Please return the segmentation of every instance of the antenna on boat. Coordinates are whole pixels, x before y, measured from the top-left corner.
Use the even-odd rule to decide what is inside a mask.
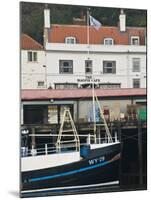
[[[80,150],[80,140],[75,126],[69,109],[65,108],[63,115],[62,122],[60,127],[58,136],[56,144],[56,149],[59,153],[61,150],[61,148],[68,148],[75,147],[77,152],[78,151]],[[69,134],[70,136],[71,137],[73,138],[71,139],[69,139]],[[76,145],[70,145],[74,143]],[[64,138],[66,137],[67,139],[65,140]],[[66,134],[67,132],[68,134]],[[62,134],[63,133],[65,134]]]

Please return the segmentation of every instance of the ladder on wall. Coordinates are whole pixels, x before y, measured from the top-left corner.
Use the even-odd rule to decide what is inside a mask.
[[[80,141],[75,125],[70,112],[69,108],[65,108],[63,115],[63,116],[57,139],[56,146],[56,150],[57,152],[61,152],[62,149],[67,148],[75,147],[76,151],[79,151],[80,149]]]

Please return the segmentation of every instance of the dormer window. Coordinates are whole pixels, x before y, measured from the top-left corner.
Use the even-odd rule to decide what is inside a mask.
[[[139,45],[139,36],[131,36],[131,45]]]
[[[113,45],[114,44],[114,40],[111,38],[105,38],[104,41],[104,45]]]
[[[66,37],[65,39],[65,43],[70,44],[75,44],[76,42],[76,38],[74,37]]]

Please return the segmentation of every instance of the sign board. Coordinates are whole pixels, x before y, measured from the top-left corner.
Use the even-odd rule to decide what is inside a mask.
[[[58,113],[57,106],[48,106],[48,121],[51,125],[52,124],[58,123]]]
[[[86,83],[94,83],[92,82],[96,83],[100,83],[101,81],[101,79],[96,78],[92,79],[92,76],[87,76],[84,78],[79,78],[78,77],[77,82]]]

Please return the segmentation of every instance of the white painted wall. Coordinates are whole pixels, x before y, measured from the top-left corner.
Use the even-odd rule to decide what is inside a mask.
[[[45,76],[46,70],[43,66],[44,65],[46,65],[46,61],[45,52],[42,50],[21,50],[21,88],[24,89],[37,89],[37,83],[38,81],[42,81],[46,82],[46,74]],[[32,51],[37,52],[37,62],[29,62],[28,59],[28,51]],[[46,88],[46,83],[45,86],[42,88]]]
[[[146,75],[146,46],[120,45],[114,45],[110,46],[106,45],[90,45],[90,54],[89,56],[90,60],[93,60],[93,65],[94,77],[101,81],[97,83],[121,83],[122,88],[133,88],[133,78],[141,78],[141,88],[146,88],[146,78],[144,78]],[[46,49],[47,81],[47,85],[54,87],[54,83],[67,83],[65,82],[73,83],[77,83],[81,84],[81,82],[78,82],[77,79],[85,79],[85,62],[88,58],[87,49],[87,45],[83,44],[68,44],[46,43]],[[73,60],[73,74],[59,74],[59,60]],[[111,60],[116,61],[116,74],[103,74],[103,60]],[[141,71],[137,73],[132,72],[132,58],[140,58],[141,62]]]
[[[89,81],[85,81],[85,66],[85,62],[88,58],[87,48],[88,46],[84,44],[68,44],[46,43],[46,51],[41,51],[43,50],[35,51],[39,54],[37,55],[38,61],[36,62],[28,62],[27,55],[28,50],[21,50],[21,89],[38,89],[41,88],[37,86],[37,81],[44,81],[45,83],[44,87],[40,87],[43,88],[47,88],[51,85],[53,89],[55,83],[78,83],[79,86],[82,83],[89,83]],[[93,60],[93,64],[94,78],[99,80],[95,83],[121,83],[122,88],[133,88],[133,79],[138,77],[141,81],[141,88],[146,88],[146,46],[118,45],[110,45],[112,46],[104,45],[90,45],[90,53],[89,58]],[[59,74],[59,60],[73,60],[73,74]],[[116,74],[103,74],[103,60],[109,60],[116,61]],[[141,62],[141,71],[136,73],[137,72],[132,72],[132,58],[140,58]],[[84,80],[84,81],[77,81],[80,79]],[[46,64],[46,68],[42,67]]]

